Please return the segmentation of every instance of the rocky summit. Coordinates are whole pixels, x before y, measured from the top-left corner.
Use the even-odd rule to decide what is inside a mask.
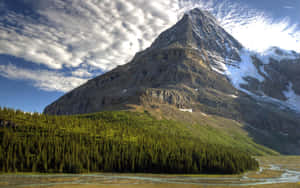
[[[274,47],[263,53],[252,52],[246,49],[219,25],[217,20],[208,12],[194,9],[185,14],[177,24],[160,34],[150,47],[143,51],[136,54],[132,61],[116,68],[87,82],[83,85],[71,91],[45,108],[44,113],[59,115],[79,114],[110,110],[123,110],[133,108],[137,106],[155,109],[162,105],[166,105],[177,109],[183,113],[198,113],[217,116],[240,122],[254,140],[259,143],[286,154],[300,154],[300,54]]]

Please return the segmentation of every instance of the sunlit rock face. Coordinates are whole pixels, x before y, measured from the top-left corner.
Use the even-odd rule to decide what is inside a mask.
[[[60,115],[67,114],[79,114],[110,110],[128,109],[131,105],[148,106],[156,106],[160,104],[166,104],[174,107],[181,111],[192,113],[198,112],[220,116],[242,122],[249,133],[257,142],[268,146],[283,153],[294,154],[300,154],[300,134],[298,130],[300,125],[300,96],[300,55],[291,51],[286,51],[274,47],[263,53],[255,53],[246,49],[220,26],[216,20],[209,12],[194,9],[184,15],[178,23],[158,36],[149,48],[136,54],[132,61],[111,71],[97,77],[68,93],[47,107],[43,113]]]

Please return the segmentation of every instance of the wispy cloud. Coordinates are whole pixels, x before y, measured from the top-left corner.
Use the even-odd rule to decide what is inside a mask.
[[[20,80],[27,80],[32,82],[34,86],[43,90],[48,91],[59,91],[66,92],[86,82],[88,80],[86,79],[85,79],[69,76],[64,75],[64,74],[51,71],[41,70],[33,70],[21,68],[11,64],[6,64],[8,65],[0,65],[0,75],[7,78],[11,79]]]
[[[50,69],[43,72],[47,76],[40,78],[35,71],[10,65],[1,65],[1,75],[14,79],[23,79],[33,80],[36,86],[42,89],[51,90],[67,91],[79,85],[89,78],[96,76],[91,70],[107,71],[118,65],[126,63],[133,57],[135,53],[148,47],[158,34],[175,23],[185,11],[194,7],[199,7],[211,11],[225,28],[229,32],[248,48],[261,51],[271,46],[278,46],[300,52],[300,32],[295,25],[291,25],[288,19],[278,20],[272,19],[263,13],[232,1],[204,0],[167,0],[163,1],[155,0],[151,1],[143,0],[53,0],[46,3],[35,3],[45,1],[26,0],[29,6],[35,4],[33,9],[38,17],[23,15],[6,8],[4,2],[0,3],[0,10],[5,13],[0,16],[0,54],[7,54],[25,59],[33,63],[46,65]],[[11,72],[6,74],[4,69]],[[55,78],[50,79],[51,75]],[[61,72],[65,70],[70,72]]]
[[[78,77],[85,78],[89,78],[93,76],[94,75],[87,70],[83,68],[80,68],[76,70],[71,72],[72,75]]]
[[[30,6],[34,6],[35,14],[40,16],[25,16],[12,10],[6,9],[2,2],[2,11],[5,13],[0,16],[0,54],[7,54],[21,58],[34,63],[46,65],[55,72],[60,72],[67,69],[71,72],[58,74],[53,73],[58,85],[54,87],[46,79],[24,73],[29,71],[35,75],[34,71],[24,70],[15,66],[1,67],[4,70],[10,70],[10,74],[1,74],[12,79],[26,79],[35,80],[35,86],[45,89],[56,89],[60,91],[66,91],[75,87],[82,82],[82,78],[93,78],[95,70],[102,72],[108,71],[118,65],[126,63],[133,57],[135,53],[149,46],[154,38],[162,31],[176,22],[176,16],[177,0],[159,1],[137,0],[118,0],[114,1],[106,0],[87,0],[83,1],[79,0],[58,0],[48,1],[46,5],[35,0],[30,1],[23,1]],[[71,78],[65,76],[70,74],[75,81],[71,83]],[[63,79],[58,79],[59,75]],[[48,70],[47,75],[51,72]]]
[[[64,66],[71,67],[77,67],[81,64],[87,64],[106,71],[111,69],[117,65],[126,63],[137,52],[149,46],[156,35],[176,21],[172,18],[176,13],[171,8],[177,4],[175,0],[170,0],[166,2],[141,0],[137,1],[118,0],[114,1],[103,0],[99,1],[95,0],[74,0],[70,1],[62,0],[55,0],[48,4],[49,8],[42,7],[41,9],[37,8],[36,12],[40,15],[39,19],[33,18],[7,10],[5,14],[0,18],[0,53],[13,55],[34,62],[44,64],[53,69],[60,69]]]
[[[285,6],[282,8],[289,9],[294,9],[296,7],[289,6]]]
[[[278,46],[284,49],[290,50],[294,50],[300,53],[300,31],[295,24],[291,24],[289,18],[284,18],[280,20],[274,19],[269,16],[263,12],[249,7],[247,5],[228,0],[221,1],[215,0],[181,0],[179,1],[181,9],[185,11],[188,9],[195,7],[199,7],[208,10],[214,14],[217,18],[222,26],[237,39],[247,48],[260,52],[265,50],[273,46]]]

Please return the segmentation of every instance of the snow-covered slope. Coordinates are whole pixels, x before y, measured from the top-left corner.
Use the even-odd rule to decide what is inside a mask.
[[[249,84],[249,80],[253,79],[257,81],[261,85],[266,85],[266,80],[270,80],[274,82],[279,78],[274,77],[265,70],[265,67],[268,66],[268,69],[272,69],[271,61],[273,64],[280,63],[296,63],[300,65],[300,55],[293,51],[288,51],[275,47],[273,47],[262,53],[253,52],[248,50],[244,48],[240,50],[239,54],[242,60],[234,62],[231,59],[229,62],[227,58],[223,59],[219,56],[218,64],[211,64],[211,68],[218,73],[225,75],[231,80],[231,82],[235,88],[241,91],[257,98],[258,99],[270,101],[292,109],[300,112],[300,94],[298,94],[294,91],[292,82],[285,83],[285,89],[281,91],[285,98],[286,99],[280,99],[269,96],[265,93],[262,87],[258,87],[258,89],[254,90],[250,90],[245,87]],[[254,62],[259,61],[259,64]]]
[[[294,51],[292,51],[281,49],[278,47],[272,47],[267,50],[261,53],[259,53],[253,54],[260,58],[264,64],[269,64],[271,59],[278,61],[287,60],[295,60],[300,59],[300,54],[299,54]]]
[[[286,102],[290,107],[300,112],[300,95],[297,95],[293,89],[293,84],[290,82],[288,86],[288,89],[287,90],[283,92],[287,99]]]

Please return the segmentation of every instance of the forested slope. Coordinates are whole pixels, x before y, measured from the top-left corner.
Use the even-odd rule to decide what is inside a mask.
[[[258,168],[258,163],[250,156],[249,152],[242,151],[241,145],[235,146],[233,142],[230,147],[230,139],[216,142],[209,142],[208,139],[193,136],[190,129],[182,123],[168,120],[157,120],[146,113],[126,112],[105,112],[76,116],[53,116],[25,113],[5,108],[0,110],[0,170],[4,172],[14,172],[18,171],[33,172],[70,172],[74,173],[85,172],[136,172],[169,173],[238,173]],[[202,130],[206,134],[220,138],[227,137],[217,130],[199,125],[198,129]]]

